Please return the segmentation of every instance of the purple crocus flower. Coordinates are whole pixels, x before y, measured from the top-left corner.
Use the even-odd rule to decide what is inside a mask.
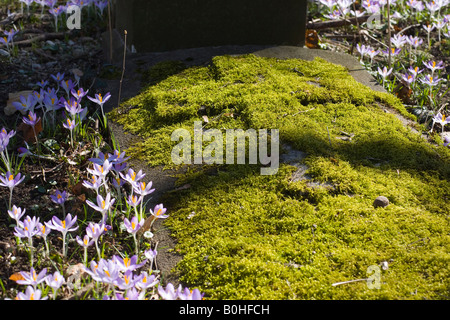
[[[188,290],[190,289],[186,287],[182,292],[181,287],[181,285],[177,291],[178,299],[183,300],[202,300],[204,295],[198,290],[200,289]]]
[[[51,76],[58,84],[58,86],[60,82],[64,79],[65,73],[62,73],[62,74],[58,72],[56,75],[51,75]]]
[[[413,66],[409,67],[408,71],[415,77],[422,72],[423,72],[423,69],[419,69],[416,65],[416,67],[411,67]]]
[[[65,282],[65,278],[57,271],[53,272],[55,273],[49,275],[45,278],[45,282],[46,282],[48,286],[55,290],[59,289]]]
[[[133,169],[130,168],[127,173],[128,174],[124,175],[121,173],[119,173],[121,177],[121,178],[130,183],[133,187],[137,185],[135,184],[145,176],[145,174],[144,172],[143,174],[141,169],[137,174]]]
[[[424,66],[431,70],[433,73],[436,70],[441,69],[445,68],[444,67],[443,61],[439,61],[437,64],[436,61],[430,61],[428,62],[424,62]]]
[[[167,208],[165,208],[164,209],[163,204],[159,204],[154,207],[154,210],[151,210],[150,208],[150,213],[158,219],[158,218],[162,218],[163,219],[168,217],[170,216],[165,214],[165,213],[167,210]]]
[[[108,1],[106,0],[99,0],[101,1],[96,1],[94,2],[96,7],[98,8],[100,16],[104,15],[103,14],[104,9],[108,6]]]
[[[94,245],[94,239],[91,239],[87,234],[82,238],[80,238],[77,234],[76,239],[77,243],[81,246],[85,248],[90,247],[93,243]]]
[[[67,195],[66,191],[60,192],[62,191],[56,190],[54,195],[50,195],[51,200],[55,203],[60,205],[64,204],[67,199]]]
[[[97,195],[97,204],[95,204],[89,200],[86,200],[86,203],[95,210],[100,212],[102,215],[102,220],[103,222],[108,212],[112,207],[115,202],[115,199],[111,199],[111,194],[107,193],[106,197],[104,199],[101,195]]]
[[[138,206],[141,201],[142,201],[142,197],[138,197],[135,195],[129,195],[126,201],[132,207],[136,208],[137,204]]]
[[[450,145],[450,138],[449,136],[445,136],[444,139],[444,147],[446,147]]]
[[[126,270],[128,271],[124,272],[123,277],[119,277],[116,282],[115,284],[122,290],[128,290],[132,288],[134,288],[135,284],[139,279],[140,281],[141,276],[135,276],[131,270]]]
[[[37,82],[36,85],[40,87],[42,89],[43,89],[48,85],[48,81],[40,80],[42,81]]]
[[[97,270],[97,274],[101,282],[115,285],[118,278],[119,278],[120,274],[120,269],[118,265],[112,260],[100,260]]]
[[[70,213],[68,213],[65,219],[61,221],[58,217],[54,216],[53,216],[51,221],[49,222],[45,222],[45,223],[50,229],[58,231],[62,233],[63,237],[63,256],[66,256],[66,251],[65,244],[66,236],[67,232],[77,231],[78,227],[79,226],[73,227],[77,220],[77,216],[72,217]]]
[[[68,97],[70,96],[70,93],[71,91],[75,86],[71,79],[63,81],[60,82],[60,87],[62,87],[65,91]]]
[[[20,172],[15,177],[11,172],[7,171],[5,175],[6,176],[0,175],[0,186],[8,187],[11,190],[25,179],[25,176],[22,177]]]
[[[136,234],[138,230],[142,227],[145,221],[144,220],[138,221],[138,218],[135,216],[133,216],[131,220],[131,221],[126,218],[124,218],[124,224],[127,231],[131,234]]]
[[[103,97],[101,94],[95,94],[95,98],[88,96],[87,97],[88,99],[97,104],[103,107],[104,103],[105,103],[110,99],[111,95],[109,92]]]
[[[169,283],[168,283],[165,290],[161,285],[159,286],[158,287],[158,293],[160,297],[164,300],[176,300],[178,296],[178,293],[176,292],[174,287],[173,284]]]
[[[73,89],[72,88],[71,93],[77,100],[78,101],[80,101],[89,91],[90,90],[84,91],[84,89],[83,88],[79,88],[78,90]]]
[[[40,274],[37,274],[35,270],[32,266],[29,272],[22,271],[20,272],[21,276],[25,279],[16,281],[18,284],[29,285],[33,286],[35,289],[38,284],[39,284],[45,281],[47,271],[46,267],[38,273]]]
[[[95,175],[101,177],[104,181],[112,166],[112,164],[107,160],[105,160],[102,165],[101,165],[94,163],[93,165],[93,169],[87,168],[87,171],[93,175]]]
[[[430,75],[425,75],[424,79],[422,78],[420,78],[420,81],[425,84],[429,85],[430,87],[433,86],[437,85],[440,81],[443,81],[443,79],[438,79]]]
[[[27,238],[29,239],[31,245],[31,241],[32,237],[36,235],[39,231],[37,228],[37,224],[39,223],[39,218],[33,217],[32,219],[28,216],[24,219],[23,223],[19,221],[18,225],[13,229],[15,230],[14,235],[20,238]]]
[[[103,181],[101,177],[94,175],[93,174],[90,181],[86,180],[83,181],[82,185],[86,187],[86,188],[93,189],[96,191],[97,196],[99,195],[98,191],[100,187],[103,183]]]
[[[15,207],[17,206],[13,205],[12,210],[9,210],[7,211],[10,217],[16,221],[16,225],[19,226],[20,224],[20,220],[25,213],[26,211],[26,209],[23,209],[23,210],[19,207]]]
[[[34,108],[37,102],[37,100],[34,94],[29,94],[26,99],[25,97],[21,95],[19,99],[20,99],[20,101],[16,101],[12,103],[16,110],[20,111],[23,115],[30,111],[34,111]]]
[[[450,117],[446,117],[445,114],[441,114],[439,111],[433,118],[433,123],[439,123],[443,128],[446,124],[450,123]]]
[[[18,300],[46,300],[48,299],[47,295],[46,297],[42,297],[42,293],[41,290],[33,288],[32,286],[28,286],[25,292],[26,293],[19,292],[16,298]]]
[[[141,290],[145,290],[153,287],[160,282],[156,279],[155,275],[151,275],[149,276],[147,272],[144,271],[140,273],[141,277],[137,282],[136,280],[135,286]]]
[[[134,192],[135,192],[142,196],[145,196],[154,192],[156,190],[151,188],[152,186],[152,181],[150,181],[148,185],[144,182],[142,182],[136,183],[136,186],[134,188]]]
[[[140,293],[134,288],[130,288],[130,289],[126,291],[125,296],[124,295],[120,293],[116,293],[115,298],[115,300],[142,300],[139,298],[143,295]]]
[[[415,77],[413,73],[412,75],[410,74],[404,74],[403,76],[402,74],[402,79],[410,85],[415,81]]]

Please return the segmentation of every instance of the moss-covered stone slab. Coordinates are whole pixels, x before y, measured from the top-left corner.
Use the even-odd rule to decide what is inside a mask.
[[[344,67],[317,58],[312,61],[258,57],[254,55],[215,57],[210,65],[188,68],[152,83],[137,96],[123,103],[124,107],[133,106],[125,115],[114,111],[109,115],[128,131],[143,138],[127,150],[127,154],[146,162],[151,166],[162,165],[173,167],[170,154],[177,142],[170,141],[174,129],[183,128],[193,133],[194,121],[204,121],[205,129],[278,129],[284,153],[296,150],[305,154],[299,162],[284,161],[275,175],[260,175],[260,165],[239,165],[235,164],[192,166],[178,178],[178,184],[191,186],[168,193],[162,201],[170,208],[170,216],[166,221],[178,243],[175,250],[184,256],[177,267],[183,281],[198,287],[211,299],[448,299],[450,252],[449,197],[450,151],[441,145],[431,144],[405,126],[393,113],[386,113],[383,108],[394,110],[406,118],[413,119],[398,99],[389,94],[372,90],[355,80]],[[372,270],[379,270],[379,287],[372,286],[365,281],[345,282],[374,276]],[[381,195],[390,200],[387,207],[373,207],[374,200]],[[294,178],[299,169],[303,170],[299,179]]]

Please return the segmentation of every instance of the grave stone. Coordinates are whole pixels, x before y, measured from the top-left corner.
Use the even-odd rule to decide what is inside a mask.
[[[307,10],[307,0],[282,0],[278,1],[270,0],[113,0],[113,15],[115,28],[121,36],[127,29],[127,47],[134,46],[137,52],[157,52],[191,48],[228,45],[283,45],[304,46]]]

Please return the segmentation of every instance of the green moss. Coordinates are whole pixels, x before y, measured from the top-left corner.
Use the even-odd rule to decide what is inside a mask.
[[[171,210],[166,223],[178,241],[177,249],[185,256],[177,266],[185,282],[198,287],[213,299],[448,299],[450,286],[449,275],[449,200],[450,152],[442,146],[430,145],[402,125],[393,114],[385,113],[379,105],[386,105],[411,118],[399,100],[392,95],[375,92],[355,81],[344,68],[317,58],[313,61],[268,59],[247,55],[238,57],[223,56],[214,58],[210,66],[184,69],[148,87],[139,95],[126,102],[136,106],[127,115],[110,114],[114,120],[124,125],[125,129],[145,139],[128,150],[129,155],[145,160],[151,165],[172,165],[170,154],[176,143],[170,140],[171,133],[178,128],[184,128],[193,133],[193,123],[206,115],[209,121],[204,128],[279,129],[281,141],[309,154],[303,162],[308,168],[307,174],[320,185],[314,186],[304,179],[293,183],[290,178],[297,168],[283,164],[275,176],[261,176],[259,165],[222,165],[193,167],[178,179],[180,185],[189,183],[191,188],[169,193],[162,200]],[[389,270],[381,270],[381,289],[369,289],[365,281],[335,286],[330,285],[342,281],[368,278],[367,267],[389,261]],[[372,204],[378,195],[385,195],[391,203],[388,207],[375,209]],[[350,142],[339,138],[344,133],[355,135]]]

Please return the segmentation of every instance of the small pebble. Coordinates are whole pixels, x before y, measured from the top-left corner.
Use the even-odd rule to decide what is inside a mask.
[[[374,200],[373,205],[375,208],[379,207],[383,207],[383,208],[388,206],[389,204],[389,200],[384,196],[379,196]]]

